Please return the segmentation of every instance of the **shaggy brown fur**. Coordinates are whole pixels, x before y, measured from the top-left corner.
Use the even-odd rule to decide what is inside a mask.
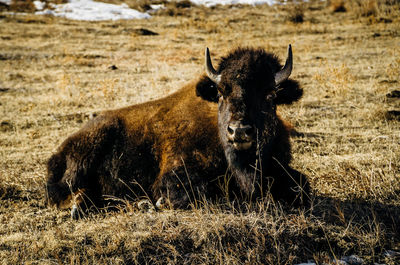
[[[135,199],[145,196],[155,201],[161,197],[167,199],[173,207],[186,207],[196,199],[221,197],[224,188],[220,186],[221,178],[234,176],[230,186],[231,194],[239,198],[263,196],[269,188],[274,198],[297,203],[297,183],[306,183],[301,174],[288,166],[291,156],[288,129],[277,115],[275,109],[276,104],[289,103],[301,97],[302,91],[297,82],[290,80],[283,82],[279,91],[274,93],[275,87],[271,87],[271,78],[281,67],[276,57],[261,50],[245,49],[238,49],[222,60],[218,70],[222,75],[224,96],[218,92],[215,84],[207,77],[201,77],[198,82],[189,84],[174,94],[162,99],[120,109],[107,111],[89,122],[79,131],[67,138],[48,162],[47,200],[50,204],[62,207],[72,194],[85,192],[85,203],[91,202],[98,206],[104,205],[104,197]],[[242,151],[233,150],[227,141],[225,135],[226,125],[230,116],[244,116],[257,131],[257,142],[250,150]],[[267,97],[276,93],[276,98]],[[304,190],[308,193],[308,183]]]

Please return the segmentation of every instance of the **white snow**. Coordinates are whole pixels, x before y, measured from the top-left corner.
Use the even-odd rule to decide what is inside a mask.
[[[165,7],[162,5],[151,5],[151,9],[146,14],[130,8],[124,3],[120,5],[110,4],[93,0],[69,0],[69,3],[55,5],[51,3],[52,9],[44,9],[45,3],[41,1],[37,0],[33,2],[37,10],[36,14],[43,15],[50,15],[75,20],[97,21],[108,20],[133,19],[144,19],[152,17],[148,14]],[[255,5],[266,4],[271,5],[281,3],[283,1],[273,0],[189,0],[196,5],[203,5],[207,7],[218,5],[231,5],[242,4]],[[5,4],[10,5],[12,0],[0,0],[0,2]]]
[[[277,0],[189,0],[193,3],[197,5],[203,5],[207,7],[210,7],[218,5],[218,4],[223,5],[234,5],[239,4],[256,5],[267,4],[269,5],[280,4],[288,2],[288,0],[279,1]],[[306,2],[309,0],[294,0],[295,3],[302,2]]]
[[[150,7],[152,10],[157,10],[165,8],[166,7],[162,4],[151,4]]]
[[[148,14],[139,12],[139,11],[130,8],[125,4],[117,5],[99,2],[91,0],[70,0],[69,3],[64,4],[54,5],[54,10],[50,10],[48,9],[41,11],[36,12],[36,14],[45,15],[51,15],[65,18],[75,20],[97,21],[108,20],[133,19],[143,19],[152,17]]]
[[[265,4],[272,5],[277,3],[277,1],[275,0],[191,0],[191,2],[197,5],[203,5],[209,7],[214,6],[219,4],[222,5],[230,5],[241,4],[256,5]]]
[[[136,10],[130,8],[125,4],[117,5],[100,2],[92,0],[69,0],[69,2],[64,4],[53,5],[54,9],[49,9],[43,10],[44,3],[40,1],[33,1],[37,10],[36,14],[43,15],[51,15],[65,18],[75,20],[97,21],[108,20],[133,19],[143,19],[152,17],[147,13],[142,13]],[[217,5],[218,4],[226,5],[243,4],[255,5],[262,4],[267,4],[271,5],[276,3],[276,0],[192,0],[190,1],[197,5],[203,5],[208,7]],[[152,5],[152,10],[148,13],[164,7],[161,5]],[[0,0],[1,1],[12,1],[10,0]]]
[[[11,0],[0,0],[0,3],[7,4],[5,5],[10,5],[11,4]]]
[[[34,1],[33,3],[37,11],[38,10],[43,10],[44,6],[45,6],[45,2],[38,1]]]

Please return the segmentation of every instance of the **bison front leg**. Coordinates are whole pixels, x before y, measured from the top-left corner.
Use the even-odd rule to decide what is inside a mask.
[[[71,199],[74,195],[74,190],[73,183],[73,179],[70,178],[72,172],[71,167],[71,163],[69,163],[67,171],[67,158],[63,152],[60,152],[53,155],[49,160],[47,165],[48,177],[46,187],[45,200],[47,204],[51,206],[55,206],[60,209],[65,209],[71,207]],[[68,174],[68,178],[64,177]]]
[[[270,191],[274,199],[282,200],[293,206],[305,206],[309,205],[310,199],[310,186],[308,181],[305,175],[287,165],[285,166],[278,164],[273,171],[272,175],[273,179],[273,183]]]
[[[82,207],[82,203],[84,202],[85,194],[85,189],[78,189],[74,192],[71,185],[65,182],[60,182],[58,183],[48,183],[46,187],[46,201],[49,205],[53,205],[60,209],[71,209],[71,219],[78,219],[81,217],[82,209],[85,209],[87,207]]]
[[[206,185],[196,173],[190,174],[184,168],[180,169],[174,170],[159,177],[153,187],[153,191],[155,195],[156,203],[157,208],[164,208],[185,209],[193,207],[196,208],[199,202],[205,198],[206,194]]]
[[[48,163],[48,180],[46,186],[46,203],[51,206],[55,206],[60,209],[66,209],[70,208],[74,205],[80,209],[86,209],[88,204],[86,199],[90,197],[90,192],[87,188],[86,181],[87,183],[87,171],[83,169],[86,167],[74,159],[73,155],[60,152],[51,157]]]

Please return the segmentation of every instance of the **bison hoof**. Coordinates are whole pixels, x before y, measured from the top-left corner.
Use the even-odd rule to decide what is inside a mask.
[[[76,204],[73,204],[71,210],[71,219],[76,220],[80,219],[81,215],[80,217],[80,214],[79,210]]]
[[[158,210],[164,209],[166,205],[166,201],[164,197],[160,197],[157,201],[155,205]]]
[[[154,205],[148,200],[142,200],[137,203],[137,205],[138,209],[143,212],[146,212],[151,213],[155,211]]]

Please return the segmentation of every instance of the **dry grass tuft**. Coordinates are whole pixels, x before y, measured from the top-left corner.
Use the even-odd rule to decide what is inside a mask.
[[[10,5],[5,7],[2,7],[10,11],[15,12],[30,13],[34,13],[36,10],[36,8],[33,0],[12,0]],[[51,9],[53,8],[51,4],[61,4],[66,3],[69,1],[67,0],[43,0],[40,2],[44,3],[44,8],[47,9]],[[0,6],[0,11],[1,9],[1,4]]]
[[[364,17],[374,16],[375,18],[378,14],[378,4],[377,0],[368,0],[366,1],[355,1],[354,0],[353,5],[355,5],[356,12],[360,15]]]
[[[120,4],[124,3],[128,5],[129,7],[137,10],[143,12],[145,12],[151,9],[151,4],[161,4],[167,2],[165,1],[160,1],[142,0],[129,0],[125,1],[117,0],[106,0],[102,2],[116,4]]]
[[[321,66],[323,70],[315,75],[314,77],[318,82],[320,86],[327,93],[324,95],[322,94],[323,97],[328,97],[332,95],[338,97],[347,97],[349,92],[352,88],[355,81],[356,81],[355,77],[351,73],[349,68],[344,64],[340,65],[342,66],[337,67],[333,67],[326,66],[325,69]]]
[[[142,12],[146,12],[152,9],[150,5],[162,5],[165,7],[152,13],[157,15],[174,16],[188,16],[191,12],[190,8],[196,6],[192,2],[185,0],[181,1],[151,0],[138,0],[140,1],[132,0],[123,1],[121,0],[105,0],[104,2],[110,3],[117,4],[125,3],[131,8],[138,10]]]
[[[294,23],[300,23],[304,22],[304,7],[300,4],[291,4],[287,9],[287,13],[286,20],[291,22]]]
[[[35,5],[34,5],[32,0],[12,0],[10,5],[9,8],[11,11],[18,12],[24,12],[31,13],[35,11],[36,10]]]
[[[294,6],[246,6],[234,7],[220,6],[210,9],[189,5],[185,2],[155,1],[125,1],[129,6],[162,3],[167,7],[146,20],[90,22],[68,20],[30,14],[0,14],[0,183],[0,264],[46,264],[63,263],[86,264],[188,263],[203,264],[293,264],[314,260],[317,264],[333,263],[333,259],[354,254],[363,259],[365,264],[399,264],[400,260],[386,251],[400,251],[400,139],[399,120],[400,102],[398,98],[400,65],[399,56],[399,2],[392,0],[343,1],[347,12],[333,13],[320,0],[302,4],[303,23],[288,23],[287,13],[295,14]],[[294,56],[293,77],[304,86],[304,96],[297,104],[280,107],[280,114],[292,123],[297,133],[292,137],[293,157],[292,166],[306,174],[312,185],[314,196],[311,209],[292,209],[267,199],[239,208],[229,204],[201,202],[193,210],[146,212],[134,202],[125,202],[116,210],[100,209],[77,220],[71,220],[69,212],[47,208],[43,202],[47,160],[61,142],[101,110],[121,107],[166,96],[203,73],[203,50],[208,45],[216,59],[237,46],[263,47],[284,57],[288,43],[293,44]],[[142,35],[137,29],[147,29],[159,35]],[[109,0],[119,5],[123,1]]]
[[[334,12],[346,12],[347,10],[345,6],[345,0],[329,0],[327,4],[333,13]]]
[[[400,13],[400,5],[399,1],[395,0],[334,0],[330,0],[327,5],[331,11],[336,12],[344,12],[349,11],[357,17],[369,17],[371,22],[375,23],[380,22],[390,23],[391,19],[387,17],[397,17]]]

